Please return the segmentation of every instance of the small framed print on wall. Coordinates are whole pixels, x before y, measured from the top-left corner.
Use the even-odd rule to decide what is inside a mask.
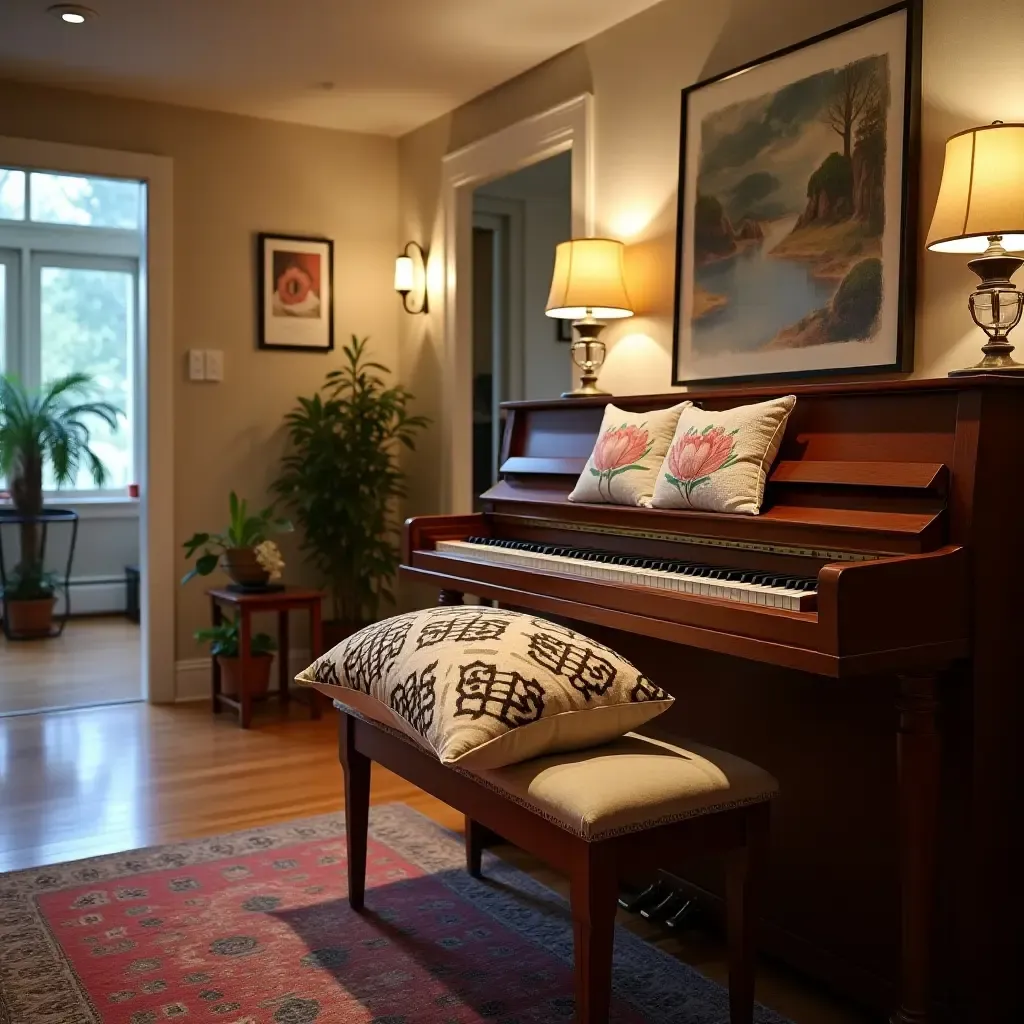
[[[920,0],[904,0],[879,12],[683,90],[682,105],[673,383],[911,370],[916,250],[917,121],[920,80]]]
[[[326,239],[265,234],[258,235],[259,276],[258,288],[259,347],[264,349],[299,350],[325,352],[333,350],[333,242]]]

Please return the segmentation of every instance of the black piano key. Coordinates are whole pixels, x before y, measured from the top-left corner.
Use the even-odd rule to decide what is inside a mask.
[[[766,570],[755,570],[695,562],[683,559],[662,558],[546,542],[506,538],[473,536],[466,539],[468,543],[511,550],[565,557],[589,562],[640,568],[690,577],[710,581],[723,581],[770,587],[796,592],[814,592],[818,586],[816,578]]]

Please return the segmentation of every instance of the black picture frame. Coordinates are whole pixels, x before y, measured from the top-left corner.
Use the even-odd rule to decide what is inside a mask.
[[[555,318],[556,332],[556,340],[559,342],[571,343],[573,339],[573,332],[572,321],[564,318]]]
[[[918,186],[920,158],[921,48],[922,0],[902,0],[880,10],[684,88],[681,93],[680,137],[672,362],[672,386],[747,382],[755,380],[773,381],[909,371],[913,370],[917,257]],[[684,233],[686,212],[684,198],[687,167],[688,101],[698,91],[901,12],[906,15],[903,119],[900,194],[898,294],[896,301],[895,355],[892,360],[878,364],[811,368],[776,372],[737,373],[693,376],[681,371],[681,326],[684,273]]]
[[[334,350],[334,243],[332,239],[318,236],[291,235],[275,233],[260,233],[256,236],[257,318],[257,341],[259,349],[298,352],[328,353]],[[278,290],[271,285],[275,278],[274,255],[283,255],[295,265],[295,276],[299,281],[293,302],[283,304],[276,301]],[[276,312],[288,305],[306,305],[306,311],[286,315]],[[312,259],[316,258],[318,275],[313,283],[309,282]],[[312,312],[310,295],[316,293],[316,314]],[[308,261],[305,266],[297,265],[304,257]]]

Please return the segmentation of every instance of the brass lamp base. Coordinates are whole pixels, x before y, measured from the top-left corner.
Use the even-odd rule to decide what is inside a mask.
[[[951,371],[948,376],[961,376],[981,374],[1015,374],[1024,372],[1024,365],[1013,359],[1011,354],[1015,347],[1008,339],[1008,335],[1019,323],[1024,306],[1024,298],[1011,281],[1012,276],[1024,263],[1024,259],[1009,254],[1002,245],[1002,236],[994,235],[988,238],[989,246],[982,255],[968,263],[969,268],[980,277],[981,283],[969,297],[969,307],[973,320],[985,333],[988,342],[981,348],[985,358],[973,366]]]
[[[562,398],[572,398],[608,395],[609,393],[597,387],[598,372],[604,360],[606,353],[605,345],[599,338],[606,324],[596,320],[587,311],[587,316],[572,323],[577,335],[571,346],[571,353],[574,364],[581,370],[581,383],[578,388],[562,393]]]
[[[596,376],[592,379],[588,381],[585,377],[581,382],[581,386],[573,390],[562,393],[561,398],[572,398],[594,396],[603,396],[610,395],[610,393],[596,386]]]

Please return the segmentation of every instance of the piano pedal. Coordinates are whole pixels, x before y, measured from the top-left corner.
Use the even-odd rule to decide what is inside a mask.
[[[671,890],[667,884],[660,880],[653,883],[638,893],[631,896],[619,896],[618,905],[632,914],[643,910],[642,909],[662,902]]]
[[[666,927],[675,930],[684,930],[695,925],[700,920],[700,907],[694,899],[684,899],[682,906],[673,914],[665,920]]]
[[[662,921],[672,916],[681,909],[687,898],[679,892],[671,891],[662,901],[650,907],[645,908],[640,911],[641,917],[650,921]]]

